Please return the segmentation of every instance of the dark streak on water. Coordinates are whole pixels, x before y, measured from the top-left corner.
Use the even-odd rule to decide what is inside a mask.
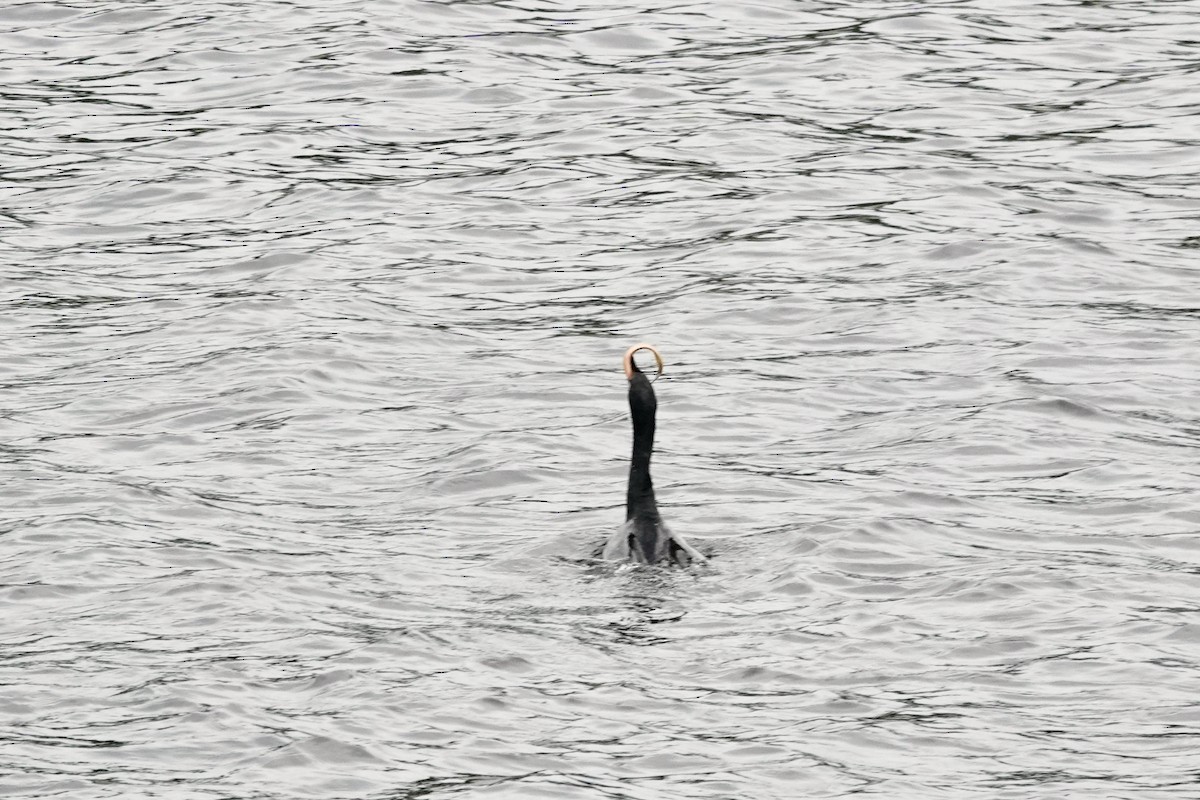
[[[548,2],[171,2],[7,3],[0,10],[0,278],[0,445],[4,502],[0,511],[0,791],[11,797],[332,798],[1178,798],[1200,796],[1200,369],[1198,3],[1193,0],[584,4]],[[586,558],[621,519],[628,436],[619,354],[633,341],[652,340],[666,355],[656,476],[669,522],[715,556],[713,568],[688,572],[599,568]]]

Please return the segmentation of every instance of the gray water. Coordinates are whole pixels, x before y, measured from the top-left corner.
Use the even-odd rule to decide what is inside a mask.
[[[6,2],[1,9],[0,461],[0,794],[32,798],[1132,798],[1200,798],[1200,114],[1200,2],[1161,0],[643,3],[126,0]],[[641,340],[663,351],[655,477],[666,520],[713,558],[703,569],[612,567],[592,557],[622,520],[629,434],[621,353]]]

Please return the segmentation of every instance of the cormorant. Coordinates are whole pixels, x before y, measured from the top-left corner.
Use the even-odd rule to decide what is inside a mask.
[[[658,376],[663,373],[663,358],[652,345],[638,343],[624,354],[624,369],[629,385],[628,393],[633,431],[633,444],[627,493],[626,522],[609,540],[604,550],[604,558],[643,564],[671,563],[685,566],[694,561],[704,561],[705,557],[678,535],[672,533],[663,522],[658,510],[650,473],[650,461],[653,448],[657,402],[650,380],[638,367],[633,357],[639,350],[648,350],[655,358]]]

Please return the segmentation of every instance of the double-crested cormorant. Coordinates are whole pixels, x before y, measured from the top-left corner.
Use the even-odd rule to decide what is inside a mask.
[[[620,530],[609,539],[604,551],[604,558],[614,560],[626,560],[635,563],[653,564],[664,562],[682,565],[705,560],[704,556],[668,529],[660,517],[650,474],[650,461],[653,448],[657,402],[650,380],[638,367],[633,358],[637,351],[646,350],[654,355],[659,376],[663,371],[663,360],[658,351],[648,344],[637,344],[624,354],[624,370],[629,383],[629,400],[633,434],[633,445],[627,493],[626,521]]]

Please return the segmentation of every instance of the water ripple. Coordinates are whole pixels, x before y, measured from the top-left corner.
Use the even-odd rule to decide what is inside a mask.
[[[0,384],[4,388],[0,678],[15,688],[0,703],[0,788],[16,797],[844,797],[1179,797],[1194,785],[1200,683],[1197,334],[1195,65],[1200,13],[1193,2],[932,2],[569,5],[541,2],[151,2],[46,0],[0,8],[6,123],[0,126]],[[705,569],[665,571],[597,564],[591,556],[620,519],[628,441],[619,353],[645,339],[664,351],[656,473],[665,514],[714,559]]]

